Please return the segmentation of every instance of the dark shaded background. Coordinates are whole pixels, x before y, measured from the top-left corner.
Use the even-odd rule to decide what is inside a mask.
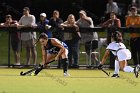
[[[30,7],[31,13],[35,15],[38,22],[39,16],[39,15],[41,12],[45,12],[47,15],[49,19],[52,15],[53,10],[57,9],[58,10],[60,11],[60,17],[65,21],[68,15],[68,14],[73,13],[76,17],[77,20],[79,18],[78,13],[78,11],[82,9],[86,10],[87,14],[93,18],[94,22],[96,25],[100,23],[101,21],[101,17],[104,16],[104,11],[106,10],[106,6],[107,0],[0,0],[0,22],[2,22],[4,21],[4,17],[6,14],[10,14],[12,15],[14,19],[19,20],[22,15],[22,11],[23,7],[27,6]],[[131,0],[113,0],[117,2],[122,12],[122,16],[126,15],[128,5],[131,3]]]

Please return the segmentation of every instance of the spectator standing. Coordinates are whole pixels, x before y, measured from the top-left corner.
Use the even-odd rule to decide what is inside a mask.
[[[137,8],[135,7],[131,7],[130,11],[131,13],[131,15],[127,16],[126,21],[126,27],[131,28],[128,30],[131,30],[130,37],[130,45],[132,56],[133,62],[134,60],[134,65],[136,65],[140,64],[140,34],[136,32],[138,32],[139,31],[134,29],[140,27],[140,17],[137,13]]]
[[[61,24],[63,27],[74,27],[75,29],[71,32],[64,32],[64,41],[68,46],[69,54],[68,52],[69,65],[70,67],[77,68],[78,67],[78,63],[79,55],[78,57],[79,53],[79,40],[81,36],[79,30],[78,26],[76,25],[75,16],[73,14],[69,14],[68,18],[66,19],[68,20]],[[74,61],[72,59],[73,57]]]
[[[119,28],[121,27],[121,22],[119,18],[118,19],[115,13],[116,12],[111,12],[110,14],[110,18],[102,24],[102,27],[110,28],[110,30]],[[107,41],[108,45],[111,41],[111,37],[112,31],[108,31]],[[113,31],[114,31],[115,30],[113,30]]]
[[[15,65],[20,65],[20,49],[21,45],[20,38],[20,33],[16,31],[12,31],[11,33],[10,31],[10,38],[11,36],[10,40],[11,38],[11,43],[14,55],[15,61],[16,62]],[[5,23],[1,23],[0,26],[1,27],[17,27],[18,26],[18,22],[15,20],[13,20],[11,15],[6,15]]]
[[[79,16],[81,17],[78,20],[76,24],[79,26],[79,28],[94,28],[94,24],[93,24],[93,21],[92,18],[87,16],[86,12],[84,10],[81,10],[79,11]],[[85,44],[89,44],[91,46],[92,45],[92,40],[96,40],[96,41],[98,40],[98,35],[97,32],[93,32],[93,34],[92,34],[92,40],[91,39],[90,37],[86,37],[86,38],[90,38],[90,41],[86,41],[86,43]],[[85,46],[85,49],[87,53],[89,56],[92,56],[92,58],[93,60],[98,61],[98,60],[95,54],[93,54],[91,55],[89,51],[90,51],[90,49],[92,49],[92,48],[88,48],[87,50]],[[90,44],[88,42],[90,42]],[[93,51],[95,51],[94,49]],[[91,33],[90,33],[91,34]],[[90,44],[91,44],[91,45]]]
[[[40,16],[40,20],[37,24],[39,29],[44,30],[42,31],[48,35],[48,38],[51,38],[52,36],[51,31],[47,30],[52,26],[47,25],[49,24],[49,19],[48,21],[46,13],[41,13]]]
[[[119,8],[117,4],[117,2],[115,2],[112,0],[108,0],[108,3],[106,5],[105,17],[104,21],[108,20],[110,17],[110,13],[113,12],[117,15],[119,15]]]
[[[106,30],[108,30],[107,33],[107,44],[111,43],[111,36],[113,32],[114,31],[118,28],[122,27],[121,26],[121,22],[119,18],[117,18],[115,12],[111,12],[110,15],[110,19],[109,19],[102,24],[102,28],[103,27],[109,28]],[[111,51],[110,53],[110,68],[114,68],[115,57],[112,53]]]
[[[36,34],[36,32],[32,32],[28,31],[29,32],[21,32],[21,38],[23,46],[26,48],[26,64],[29,65],[30,65],[30,55],[31,57],[30,52],[32,55],[34,65],[36,65],[37,55],[36,48],[34,44],[35,44]],[[20,18],[19,23],[20,24],[19,28],[23,28],[36,26],[36,21],[35,16],[30,14],[30,9],[28,7],[24,7],[23,10],[23,16]]]
[[[53,13],[53,15],[49,21],[49,25],[53,27],[51,28],[52,30],[52,37],[55,38],[59,39],[59,40],[63,41],[63,36],[62,29],[60,24],[64,22],[63,21],[60,17],[59,18],[60,14],[58,10],[54,10]]]

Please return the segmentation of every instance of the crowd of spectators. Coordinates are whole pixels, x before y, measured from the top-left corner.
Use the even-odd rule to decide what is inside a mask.
[[[58,10],[54,10],[50,19],[48,18],[46,13],[40,13],[40,17],[39,22],[36,22],[36,19],[34,15],[30,14],[30,10],[29,7],[24,7],[23,10],[23,16],[19,19],[21,20],[17,21],[13,20],[11,15],[10,14],[6,15],[5,20],[5,22],[0,24],[1,27],[16,27],[19,29],[29,27],[38,28],[43,30],[43,32],[47,34],[49,38],[56,38],[60,40],[65,42],[68,45],[69,49],[68,60],[69,58],[70,67],[78,68],[79,64],[79,43],[82,35],[81,35],[79,27],[80,28],[94,28],[94,20],[85,12],[87,11],[81,10],[79,12],[79,19],[76,21],[74,14],[69,14],[66,21],[62,22],[64,21],[60,18],[60,13]],[[33,64],[36,65],[37,63],[37,54],[35,42],[37,38],[36,33],[37,32],[33,32],[27,31],[29,32],[20,32],[22,33],[17,32],[11,33],[11,42],[14,53],[15,59],[15,65],[20,65],[20,48],[23,47],[26,49],[26,65],[30,65],[30,58],[31,56],[33,60]],[[108,0],[108,2],[106,5],[105,17],[108,18],[99,26],[103,27],[110,28],[107,34],[107,42],[105,43],[109,44],[111,41],[111,35],[112,31],[116,30],[116,29],[121,27],[121,19],[117,18],[117,17],[120,13],[117,3],[112,0]],[[128,9],[128,15],[127,13],[125,17],[126,19],[126,27],[131,28],[131,29],[132,31],[136,29],[132,29],[132,28],[136,28],[140,27],[140,17],[138,14],[137,6],[135,2],[132,2]],[[139,64],[140,58],[140,48],[139,50],[140,44],[139,45],[140,39],[140,34],[138,33],[131,33],[130,36],[130,46],[132,54],[132,57],[134,61],[134,65],[135,65]],[[86,42],[85,43],[85,50],[87,54],[87,55],[92,57],[94,61],[99,61],[95,54],[90,55],[89,50],[90,52],[90,49],[88,45],[92,45],[94,48],[93,40],[98,42],[98,33],[93,31],[92,35],[92,39]],[[74,27],[76,31],[68,32],[63,32],[63,30],[67,27]],[[110,57],[110,61],[114,62],[114,58],[111,54]],[[92,49],[92,51],[96,51],[96,47],[95,49]],[[115,64],[110,64],[111,67]]]

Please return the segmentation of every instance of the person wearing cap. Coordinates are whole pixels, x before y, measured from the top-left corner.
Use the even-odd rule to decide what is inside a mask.
[[[140,33],[136,33],[140,30],[136,30],[135,28],[139,28],[140,26],[140,15],[137,14],[137,8],[135,7],[131,7],[130,9],[131,15],[128,15],[126,19],[126,27],[131,29],[128,29],[131,31],[130,36],[130,46],[132,54],[132,58],[134,62],[134,65],[136,65],[140,64]]]
[[[50,39],[51,37],[51,31],[48,30],[52,27],[49,25],[48,26],[49,20],[48,21],[47,17],[46,13],[41,13],[40,15],[40,19],[38,23],[37,24],[38,28],[42,30],[43,30],[43,32],[47,34]]]
[[[26,49],[26,65],[30,65],[30,56],[31,58],[30,52],[32,54],[33,62],[35,66],[37,58],[37,53],[35,45],[36,33],[37,32],[33,32],[29,31],[27,32],[21,32],[21,38],[23,47],[27,48]],[[22,28],[31,27],[31,28],[36,26],[36,21],[35,16],[30,14],[30,9],[28,7],[24,7],[23,10],[23,15],[20,19],[19,21],[19,25],[18,28]]]
[[[12,49],[14,54],[15,62],[17,62],[13,65],[20,65],[20,49],[21,45],[20,38],[20,33],[16,31],[12,31],[11,33],[10,31],[10,35],[11,39],[10,37]],[[12,16],[8,14],[9,15],[6,15],[5,19],[5,23],[1,23],[0,26],[1,27],[17,27],[19,25],[17,21],[12,19]]]

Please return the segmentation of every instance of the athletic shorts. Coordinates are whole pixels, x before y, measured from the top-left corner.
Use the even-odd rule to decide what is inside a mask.
[[[49,54],[55,54],[53,55],[58,54],[59,50],[58,52],[55,52],[45,51]],[[65,48],[65,53],[67,59],[68,57],[68,49]]]
[[[21,44],[20,40],[17,40],[11,39],[11,44],[13,51],[20,52],[21,46]]]
[[[27,47],[31,47],[29,48],[35,47],[34,43],[35,45],[35,39],[31,39],[29,40],[25,40],[27,41],[22,40],[22,46],[26,48]]]
[[[85,45],[85,49],[88,54],[89,54],[91,48],[92,52],[93,51],[97,49],[98,47],[98,41],[96,40],[91,41],[93,42],[90,41],[86,42]]]
[[[117,54],[118,61],[130,60],[131,58],[131,52],[127,49],[122,49],[118,51]]]

